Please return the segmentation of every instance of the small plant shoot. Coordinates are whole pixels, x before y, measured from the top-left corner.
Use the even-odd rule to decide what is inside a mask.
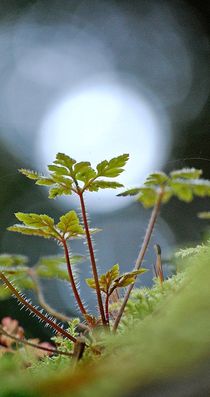
[[[128,311],[133,312],[133,320],[136,315],[135,303],[138,293],[132,292],[137,278],[147,271],[142,265],[162,205],[167,204],[173,196],[186,203],[191,202],[195,196],[202,197],[210,196],[210,181],[202,178],[202,171],[194,168],[186,168],[170,172],[169,175],[159,171],[150,174],[142,186],[124,191],[117,196],[134,196],[146,208],[151,208],[151,213],[143,241],[134,266],[129,265],[126,273],[121,273],[119,264],[111,264],[109,269],[103,274],[99,274],[91,235],[99,230],[95,228],[90,228],[84,197],[86,192],[97,192],[102,189],[116,189],[125,187],[115,179],[123,172],[129,158],[129,154],[123,154],[108,160],[102,160],[94,169],[89,161],[78,162],[64,153],[58,153],[54,162],[48,166],[48,171],[45,176],[33,170],[19,169],[20,173],[35,182],[36,185],[47,187],[49,191],[49,199],[55,199],[63,195],[73,195],[77,196],[81,211],[81,218],[75,211],[71,209],[56,220],[46,214],[16,212],[15,216],[18,222],[7,228],[12,232],[53,240],[59,244],[60,253],[56,256],[51,255],[42,257],[33,266],[29,266],[29,261],[25,256],[4,254],[0,254],[0,298],[5,298],[11,295],[15,296],[23,306],[56,332],[54,339],[57,348],[51,346],[45,349],[51,354],[67,356],[79,360],[88,351],[98,356],[103,353],[103,336],[105,332],[116,334],[119,325],[123,326],[129,318]],[[70,318],[63,313],[58,312],[46,302],[40,280],[45,278],[50,279],[55,278],[69,282],[78,311],[79,320]],[[87,244],[88,255],[92,277],[85,280],[90,289],[94,291],[97,302],[97,315],[91,312],[84,301],[78,283],[75,279],[74,265],[82,262],[86,259],[83,255],[72,252],[72,239],[78,239]],[[154,300],[150,309],[138,310],[144,316],[156,307],[156,303],[161,295],[172,288],[169,280],[165,280],[161,254],[161,246],[155,244],[156,260],[153,265],[155,276],[155,284],[149,295]],[[36,306],[24,296],[29,289],[35,291],[40,306]],[[18,336],[0,327],[0,333],[17,342]],[[22,337],[20,343],[32,346],[36,349],[41,349],[40,344],[35,344]],[[143,291],[141,297],[145,309],[148,304],[148,292]],[[202,212],[199,216],[206,219],[210,219],[210,212]],[[177,276],[177,285],[181,285],[182,279]],[[64,326],[59,325],[57,320],[62,322]]]

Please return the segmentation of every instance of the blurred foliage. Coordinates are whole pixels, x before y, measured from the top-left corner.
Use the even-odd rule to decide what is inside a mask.
[[[69,368],[62,369],[44,379],[41,373],[32,376],[25,370],[21,370],[16,364],[15,360],[9,360],[5,357],[0,363],[3,380],[1,387],[1,397],[22,395],[26,397],[63,396],[111,396],[125,396],[136,390],[139,394],[143,389],[146,397],[146,388],[154,384],[154,397],[156,387],[167,382],[178,381],[184,375],[189,378],[189,388],[191,380],[189,374],[192,373],[194,379],[199,373],[199,368],[206,365],[209,356],[210,344],[210,336],[209,332],[210,322],[209,312],[210,298],[209,280],[210,274],[209,262],[210,256],[210,249],[208,248],[205,253],[202,251],[182,262],[184,272],[179,276],[174,276],[173,281],[166,281],[165,288],[161,294],[159,285],[154,285],[153,294],[165,295],[165,299],[160,299],[158,305],[153,306],[153,312],[145,317],[140,303],[143,299],[145,304],[146,290],[135,291],[131,305],[131,311],[136,317],[136,322],[119,336],[107,336],[104,341],[106,348],[103,359],[91,364],[81,363],[73,374]],[[140,320],[137,320],[139,310]],[[139,305],[135,306],[139,298]],[[129,316],[129,307],[127,312]]]

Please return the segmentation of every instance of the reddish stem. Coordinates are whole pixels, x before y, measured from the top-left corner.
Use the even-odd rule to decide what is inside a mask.
[[[23,297],[10,282],[2,272],[0,272],[0,277],[10,290],[22,304],[35,314],[38,317],[43,321],[48,324],[59,333],[61,334],[72,341],[72,342],[76,343],[77,339],[76,338],[72,336],[58,325],[52,320],[48,318],[44,315],[37,309],[31,304],[24,299]]]
[[[91,238],[89,228],[86,212],[86,210],[83,196],[83,192],[78,191],[78,195],[79,195],[82,213],[83,220],[89,251],[92,268],[93,275],[95,283],[97,296],[98,304],[99,309],[103,325],[107,326],[107,322],[105,316],[102,298],[100,289],[98,276],[97,269],[94,252]]]
[[[85,317],[88,314],[86,310],[85,309],[80,297],[75,283],[73,274],[70,261],[70,258],[66,241],[65,239],[62,239],[62,243],[64,248],[65,255],[67,266],[69,277],[72,289],[77,302],[81,312]]]
[[[143,242],[138,256],[136,262],[134,269],[135,270],[139,270],[143,261],[146,252],[149,244],[150,240],[159,212],[161,204],[164,191],[161,189],[159,193],[157,201],[153,209],[149,222]],[[124,312],[125,307],[130,296],[132,290],[135,284],[131,284],[127,289],[126,293],[119,311],[114,323],[113,330],[114,331],[116,331],[122,316]]]
[[[105,302],[105,307],[106,319],[108,325],[109,323],[109,295],[107,292]]]

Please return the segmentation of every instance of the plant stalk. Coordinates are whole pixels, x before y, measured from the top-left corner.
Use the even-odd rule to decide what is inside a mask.
[[[21,339],[17,337],[6,332],[2,326],[0,326],[0,334],[2,334],[11,339],[19,343],[21,343],[25,345],[31,346],[31,347],[39,349],[44,351],[53,353],[54,354],[59,354],[63,355],[70,356],[72,357],[72,353],[64,352],[65,351],[60,351],[56,349],[52,349],[47,347],[41,346],[34,343],[30,342],[29,341],[25,339]]]
[[[1,272],[0,273],[0,277],[4,283],[11,291],[21,303],[43,321],[48,324],[59,333],[63,335],[65,337],[69,339],[74,343],[76,343],[77,339],[71,335],[52,320],[47,317],[44,315],[30,303],[25,299],[23,297],[10,282],[5,275]]]
[[[78,192],[79,197],[81,206],[82,214],[84,225],[88,246],[90,257],[92,269],[92,271],[95,283],[99,310],[100,312],[102,322],[105,327],[107,323],[105,316],[102,298],[99,283],[98,275],[95,257],[92,242],[90,233],[89,228],[86,211],[84,200],[82,192]]]
[[[106,319],[108,325],[109,323],[109,295],[107,292],[105,302],[105,307]]]
[[[88,314],[82,302],[77,289],[74,279],[73,273],[71,267],[70,258],[66,241],[65,239],[62,239],[61,243],[62,242],[64,249],[68,272],[71,285],[75,298],[80,309],[80,310],[84,317]]]
[[[134,270],[139,270],[142,264],[145,254],[147,250],[156,221],[159,213],[163,195],[164,192],[162,188],[159,193],[157,201],[153,209],[148,225],[144,239],[135,264]],[[133,283],[128,287],[121,306],[118,313],[113,326],[114,333],[117,329],[122,316],[124,312],[125,307],[130,296],[132,290],[135,284]]]

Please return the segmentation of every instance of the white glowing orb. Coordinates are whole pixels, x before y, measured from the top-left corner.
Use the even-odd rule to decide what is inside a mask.
[[[133,91],[115,84],[98,84],[94,86],[84,86],[58,102],[46,116],[42,123],[38,141],[38,157],[42,165],[52,163],[57,152],[63,152],[79,161],[90,161],[94,166],[102,160],[111,158],[124,153],[130,153],[130,159],[126,167],[126,171],[117,179],[128,188],[140,185],[149,172],[161,167],[166,157],[170,135],[168,129],[166,132],[166,116],[162,113],[157,113],[153,105],[144,97]],[[86,198],[89,209],[95,211],[113,210],[128,203],[127,199],[117,198],[115,190],[101,190],[100,193],[88,193]]]

